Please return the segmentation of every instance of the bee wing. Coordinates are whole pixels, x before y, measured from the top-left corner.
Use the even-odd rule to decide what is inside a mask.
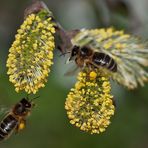
[[[64,75],[65,76],[72,76],[76,74],[79,70],[79,68],[76,64],[72,66]]]
[[[0,105],[0,116],[2,116],[8,113],[10,110],[9,108],[3,105]]]

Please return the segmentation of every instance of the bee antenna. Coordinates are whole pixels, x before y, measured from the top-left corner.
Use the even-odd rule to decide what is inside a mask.
[[[71,51],[68,51],[59,55],[61,56],[65,55],[64,56],[69,53],[71,53]]]
[[[29,95],[31,94],[27,94],[26,99],[29,100]]]
[[[38,96],[30,100],[31,103],[32,101],[37,99],[41,96]]]

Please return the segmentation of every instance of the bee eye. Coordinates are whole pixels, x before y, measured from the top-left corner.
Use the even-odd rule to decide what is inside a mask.
[[[89,53],[89,48],[87,47],[82,47],[81,50],[81,56],[87,56]]]
[[[22,111],[22,105],[20,104],[19,103],[16,107],[19,113],[20,112]]]
[[[18,104],[14,107],[16,108],[14,109],[16,114],[22,114],[24,111],[24,106],[22,104]]]

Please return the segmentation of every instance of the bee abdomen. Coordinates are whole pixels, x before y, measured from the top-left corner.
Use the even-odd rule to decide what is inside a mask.
[[[92,58],[93,62],[99,66],[105,67],[109,70],[113,72],[116,72],[117,70],[117,65],[115,61],[108,55],[104,53],[95,52]]]
[[[109,63],[107,68],[112,71],[115,72],[117,71],[117,65],[113,59],[112,59],[110,63]]]
[[[7,138],[13,131],[16,127],[18,123],[17,119],[11,115],[6,116],[3,120],[2,122],[1,120],[0,127],[0,141],[1,141]]]

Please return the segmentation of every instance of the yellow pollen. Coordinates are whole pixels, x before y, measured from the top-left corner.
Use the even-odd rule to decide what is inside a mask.
[[[94,71],[92,71],[91,73],[90,71],[89,77],[90,75],[90,80],[92,80],[96,79],[97,75],[98,74]]]
[[[20,123],[19,126],[20,127],[17,129],[22,130],[25,128],[25,124],[24,123]]]

